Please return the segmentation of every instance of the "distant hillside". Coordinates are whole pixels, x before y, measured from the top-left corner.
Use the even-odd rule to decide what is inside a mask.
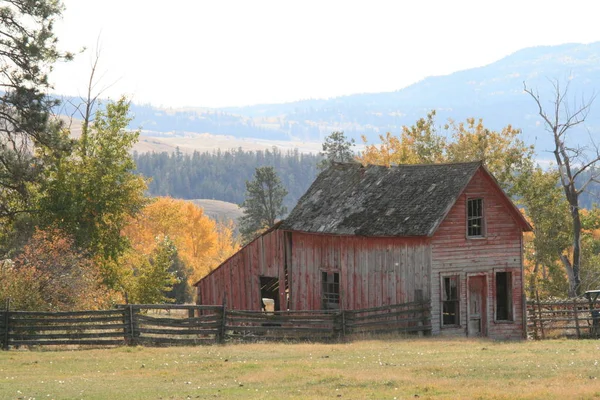
[[[133,121],[130,126],[134,128],[142,127],[148,149],[155,145],[171,148],[179,146],[180,142],[191,148],[214,137],[200,135],[207,134],[247,140],[246,144],[262,141],[295,142],[291,147],[300,146],[307,142],[320,143],[332,130],[343,130],[350,137],[357,139],[364,134],[371,141],[376,141],[379,134],[399,132],[401,125],[410,125],[432,109],[437,109],[440,125],[448,118],[463,120],[468,117],[483,118],[487,127],[499,129],[509,124],[523,129],[526,141],[535,144],[539,155],[553,146],[550,137],[544,131],[534,103],[523,91],[523,80],[531,87],[540,89],[542,99],[550,100],[548,79],[559,79],[563,82],[569,81],[572,95],[577,98],[600,92],[600,42],[586,45],[580,44],[527,48],[486,66],[461,71],[448,75],[430,77],[403,89],[382,93],[359,94],[329,99],[299,101],[290,103],[219,109],[161,109],[146,105],[132,104]],[[600,101],[597,101],[590,113],[588,126],[592,133],[600,131]],[[233,149],[240,142],[224,139],[221,148]],[[63,105],[63,114],[70,115],[74,110],[66,101]],[[587,140],[587,132],[582,129],[578,134],[585,134],[581,141]]]
[[[205,214],[211,218],[218,221],[224,221],[231,220],[237,223],[238,218],[243,214],[241,208],[236,204],[231,203],[217,200],[201,199],[193,199],[192,202],[199,206],[203,208]]]
[[[372,141],[377,139],[377,135],[387,131],[398,132],[402,125],[409,125],[432,109],[437,109],[440,125],[449,117],[459,121],[469,117],[483,118],[486,126],[497,129],[509,124],[521,128],[527,141],[536,144],[539,153],[550,148],[552,143],[540,124],[535,104],[523,91],[523,81],[531,88],[539,88],[542,99],[551,100],[549,79],[557,79],[570,84],[570,92],[574,98],[588,97],[600,91],[600,42],[587,45],[571,44],[524,49],[487,66],[457,72],[449,75],[429,77],[406,88],[392,92],[354,95],[325,100],[312,100],[283,104],[223,109],[230,113],[257,118],[272,118],[283,115],[287,124],[303,126],[302,121],[310,121],[312,125],[321,127],[320,135],[326,134],[333,129],[342,129],[350,136],[358,139],[363,133]],[[600,130],[600,102],[596,102],[588,119],[589,126],[594,133]]]

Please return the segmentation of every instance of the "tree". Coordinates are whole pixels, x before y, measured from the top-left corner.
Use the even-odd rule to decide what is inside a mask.
[[[528,294],[529,298],[535,298],[536,293],[542,292],[542,297],[553,296],[563,296],[568,287],[559,256],[568,251],[571,241],[571,237],[569,233],[569,218],[568,205],[558,185],[560,175],[556,169],[543,169],[538,167],[530,171],[525,178],[527,185],[523,185],[519,202],[526,207],[526,214],[533,228],[532,234],[525,234],[525,254],[526,278],[528,282]]]
[[[177,255],[177,249],[173,242],[166,236],[161,239],[157,239],[157,246],[148,258],[142,258],[140,262],[133,267],[133,276],[127,291],[129,301],[133,303],[144,304],[154,304],[175,301],[166,295],[173,290],[174,285],[178,283],[177,276],[172,267],[176,261]]]
[[[554,145],[553,152],[560,175],[560,183],[569,206],[571,221],[572,243],[572,257],[563,251],[560,257],[569,278],[569,296],[575,296],[581,294],[581,275],[580,277],[582,225],[579,202],[579,197],[586,189],[591,182],[597,181],[600,174],[598,172],[588,175],[584,180],[580,179],[586,171],[594,171],[594,167],[600,159],[600,151],[592,141],[593,149],[576,143],[572,144],[567,144],[567,134],[584,123],[589,112],[595,96],[592,96],[589,100],[575,101],[570,105],[567,98],[569,87],[568,83],[562,90],[559,81],[552,81],[553,95],[549,112],[544,108],[538,92],[528,88],[524,82],[524,91],[531,96],[537,107],[538,114],[542,119],[548,132],[553,135]]]
[[[14,306],[20,309],[32,309],[38,311],[65,311],[81,309],[94,309],[107,307],[115,295],[103,286],[100,271],[98,265],[88,258],[83,250],[77,248],[71,238],[63,232],[56,229],[46,231],[37,230],[24,248],[22,254],[11,263],[5,262],[1,272],[0,299],[9,297],[14,301]]]
[[[354,160],[355,155],[351,148],[355,145],[355,139],[348,140],[345,136],[343,131],[334,131],[327,137],[322,145],[322,151],[320,154],[325,158],[318,163],[319,169],[325,169],[334,162],[349,162]]]
[[[362,138],[366,145],[364,152],[357,159],[364,164],[392,165],[397,164],[423,164],[445,162],[483,161],[486,166],[499,181],[504,190],[512,195],[521,185],[520,181],[523,172],[531,169],[533,156],[533,147],[525,145],[520,138],[521,131],[513,128],[509,125],[499,132],[486,129],[481,119],[469,118],[465,122],[457,123],[451,120],[445,126],[441,127],[442,134],[435,125],[435,111],[431,111],[425,118],[420,119],[412,126],[408,127],[404,126],[400,136],[395,136],[390,133],[380,137],[382,143],[378,146],[373,144],[368,145],[365,137]]]
[[[155,199],[142,210],[135,218],[131,218],[122,233],[130,242],[133,249],[139,254],[149,255],[157,246],[156,238],[168,237],[174,243],[177,248],[178,255],[183,263],[182,267],[176,269],[186,275],[188,284],[192,284],[207,274],[237,250],[237,244],[233,238],[233,227],[229,224],[217,223],[205,215],[202,208],[189,201],[164,197]]]
[[[508,125],[498,132],[485,128],[482,119],[468,118],[465,123],[456,123],[451,120],[444,128],[451,133],[452,140],[445,144],[447,162],[462,162],[482,160],[487,168],[494,176],[508,195],[515,197],[520,196],[520,191],[526,183],[524,179],[528,176],[527,174],[533,167],[533,157],[534,153],[533,146],[527,146],[521,138],[521,130]]]
[[[283,205],[284,198],[288,193],[281,183],[273,167],[260,167],[255,170],[254,180],[246,182],[246,196],[244,202],[240,205],[243,209],[244,213],[239,222],[240,226],[239,228],[243,238],[246,243],[252,240],[257,234],[274,225],[278,217],[282,216],[288,211]]]
[[[128,244],[121,232],[130,217],[140,211],[147,202],[145,195],[146,185],[144,179],[134,173],[135,165],[129,152],[137,139],[140,132],[127,130],[129,104],[122,98],[115,102],[109,102],[104,109],[97,110],[94,121],[87,135],[85,143],[78,141],[72,154],[61,158],[46,170],[46,176],[41,189],[40,207],[42,214],[42,220],[45,226],[58,226],[74,237],[76,245],[103,259],[117,260],[126,249]],[[110,286],[115,282],[106,282]]]
[[[410,164],[443,162],[446,158],[445,151],[446,139],[438,133],[435,124],[435,111],[430,111],[425,118],[421,118],[411,127],[403,126],[400,136],[395,136],[388,132],[385,136],[380,135],[381,144],[379,146],[375,145],[368,145],[366,137],[363,135],[363,141],[366,145],[365,149],[359,159],[363,164],[376,164],[389,166],[393,164]]]
[[[31,203],[35,188],[45,167],[45,160],[36,155],[37,150],[51,148],[57,151],[69,151],[69,142],[60,132],[59,125],[49,118],[51,110],[58,102],[45,94],[50,87],[48,75],[55,61],[73,57],[68,53],[62,53],[57,50],[53,27],[54,21],[61,16],[62,8],[60,1],[54,0],[25,1],[20,0],[5,0],[0,3],[0,91],[0,222],[3,226],[4,234],[17,215],[35,211]]]

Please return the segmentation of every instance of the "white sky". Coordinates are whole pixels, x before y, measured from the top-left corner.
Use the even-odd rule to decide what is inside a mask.
[[[113,85],[104,93],[113,98],[125,94],[138,103],[177,107],[185,106],[212,107],[284,102],[312,98],[324,98],[356,93],[397,90],[428,76],[448,74],[455,71],[485,65],[525,47],[573,42],[589,43],[600,40],[597,17],[600,4],[595,1],[513,0],[494,1],[432,0],[385,1],[281,0],[270,1],[254,0],[63,0],[66,10],[56,29],[60,47],[67,50],[90,49],[71,63],[56,65],[52,78],[57,94],[79,95],[85,91],[95,44],[100,37],[101,56],[99,70],[104,76],[99,86]]]

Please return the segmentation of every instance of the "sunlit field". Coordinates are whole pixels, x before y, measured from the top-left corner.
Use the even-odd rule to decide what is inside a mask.
[[[561,340],[533,342],[498,342],[483,340],[421,338],[420,339],[371,340],[336,344],[230,344],[222,346],[155,348],[130,347],[73,351],[25,350],[19,349],[0,353],[0,399],[154,399],[237,398],[280,399],[294,398],[399,399],[457,398],[508,399],[520,398],[559,399],[600,397],[600,341],[586,340]]]

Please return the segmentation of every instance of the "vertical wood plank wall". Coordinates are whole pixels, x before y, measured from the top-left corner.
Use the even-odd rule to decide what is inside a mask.
[[[321,308],[321,271],[340,272],[340,307],[350,310],[416,301],[416,290],[421,290],[422,299],[431,299],[432,333],[465,335],[467,331],[467,277],[477,274],[485,276],[487,288],[486,316],[487,336],[494,338],[523,338],[522,228],[515,218],[511,205],[486,173],[478,171],[438,229],[432,238],[392,238],[322,235],[286,231],[275,229],[264,234],[246,246],[197,284],[198,304],[221,304],[226,294],[228,307],[234,309],[261,310],[259,276],[279,277],[281,309],[286,309],[287,297],[285,286],[287,269],[289,284],[289,309],[294,310],[313,310]],[[460,275],[460,326],[455,328],[441,328],[441,299],[440,286],[442,274]],[[495,321],[496,292],[495,272],[512,272],[512,321]],[[481,238],[466,238],[466,203],[468,198],[483,198],[485,226],[485,236]]]
[[[432,239],[432,260],[431,298],[432,304],[432,334],[456,334],[465,335],[467,326],[467,274],[485,273],[487,286],[487,328],[489,337],[502,339],[509,338],[517,339],[523,337],[522,276],[523,272],[521,255],[522,249],[522,231],[510,211],[509,205],[487,175],[478,171],[436,232]],[[460,278],[460,328],[441,328],[441,274],[458,274]],[[506,271],[512,273],[512,294],[513,322],[495,322],[495,271]],[[486,237],[467,239],[466,234],[466,203],[468,198],[483,198]]]
[[[290,309],[298,310],[321,309],[321,271],[340,272],[340,306],[344,309],[358,309],[415,301],[415,289],[422,290],[423,299],[429,298],[429,282],[431,267],[431,256],[429,238],[383,238],[344,236],[320,235],[292,232],[291,280],[291,288]]]
[[[276,229],[262,235],[236,253],[206,277],[197,284],[197,303],[207,305],[222,304],[225,295],[228,308],[240,310],[261,310],[260,284],[260,276],[279,277],[280,297],[280,304],[285,307],[285,279],[283,266],[284,260],[284,232]]]

